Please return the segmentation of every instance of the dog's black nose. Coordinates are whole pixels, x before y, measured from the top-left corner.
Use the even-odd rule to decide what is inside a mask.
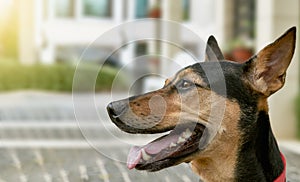
[[[109,115],[115,117],[118,115],[115,110],[112,103],[110,103],[106,106],[108,107],[106,108]]]
[[[118,100],[120,101],[115,101],[108,104],[107,107],[107,111],[110,116],[114,118],[118,117],[123,114],[126,110],[127,106],[128,105],[126,100]]]

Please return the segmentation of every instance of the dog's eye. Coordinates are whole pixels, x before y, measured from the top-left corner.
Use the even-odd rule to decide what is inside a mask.
[[[185,80],[181,80],[177,86],[179,89],[187,89],[193,87],[195,84],[192,82]]]

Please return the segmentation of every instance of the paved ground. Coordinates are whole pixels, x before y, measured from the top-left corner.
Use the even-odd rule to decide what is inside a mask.
[[[78,95],[75,99],[76,114],[80,120],[79,124],[75,121],[73,105],[71,96],[66,94],[51,94],[35,92],[18,92],[16,93],[0,94],[0,181],[14,182],[21,181],[21,182],[60,181],[64,182],[89,181],[117,182],[122,181],[128,182],[145,181],[182,181],[186,182],[193,181],[199,181],[199,178],[191,172],[188,165],[184,164],[155,173],[138,172],[134,170],[128,171],[124,163],[128,150],[132,144],[143,144],[152,139],[156,136],[134,136],[121,132],[109,122],[104,107],[111,99],[109,94],[100,94],[95,96],[96,104],[89,102],[90,95]],[[299,142],[280,142],[281,149],[287,158],[288,166],[288,181],[300,181],[300,150],[296,148],[300,146]],[[125,96],[122,94],[114,95],[113,99]],[[94,110],[90,108],[94,106]]]

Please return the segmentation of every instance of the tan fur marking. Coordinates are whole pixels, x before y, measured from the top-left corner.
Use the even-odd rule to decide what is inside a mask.
[[[221,129],[226,131],[220,132],[215,138],[211,144],[204,151],[199,153],[191,163],[193,171],[201,176],[203,180],[208,182],[227,181],[229,182],[234,180],[235,175],[234,172],[236,164],[238,152],[240,137],[240,133],[238,127],[238,123],[240,116],[240,108],[238,104],[230,101],[226,101],[226,109],[224,118],[222,124]]]
[[[259,98],[258,105],[258,110],[260,111],[264,111],[268,112],[269,109],[268,106],[267,98],[261,98],[260,100]]]
[[[143,125],[150,123],[155,127],[148,127],[155,130],[156,129],[161,130],[159,129],[175,127],[179,121],[195,121],[200,120],[204,121],[208,120],[210,109],[211,102],[208,98],[210,97],[211,91],[203,89],[198,90],[194,89],[183,95],[179,94],[175,91],[171,91],[171,87],[166,87],[137,98],[129,103],[132,112],[127,114],[126,113],[126,118],[131,118],[133,119],[127,120],[127,124],[134,126]],[[171,81],[169,80],[173,79],[172,83],[175,84],[182,79],[186,79],[196,83],[200,85],[204,83],[201,78],[190,69],[186,69],[179,73],[176,78],[166,79],[166,85],[168,85]],[[161,110],[165,110],[164,116],[155,116],[155,120],[153,115],[149,106],[149,102],[151,98],[157,96],[164,98],[165,106],[159,105],[155,106],[156,109]],[[137,121],[134,123],[129,123],[134,121],[135,120]],[[152,119],[146,120],[151,117]],[[145,120],[148,123],[144,123]],[[201,111],[199,113],[200,107]]]
[[[171,81],[170,80],[172,79],[166,79],[165,82],[164,86],[168,85]]]
[[[199,75],[194,72],[191,68],[187,68],[189,69],[184,70],[179,74],[178,75],[176,79],[177,82],[180,79],[187,79],[194,82],[195,83],[196,83],[200,85],[204,84],[204,82],[200,76],[199,78]]]

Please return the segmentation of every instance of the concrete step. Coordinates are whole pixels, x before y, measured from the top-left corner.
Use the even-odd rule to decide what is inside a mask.
[[[196,175],[192,174],[188,166],[185,164],[155,173],[147,173],[134,170],[130,171],[126,168],[125,164],[113,158],[106,157],[94,150],[90,149],[44,149],[33,148],[29,149],[0,149],[0,157],[3,159],[0,164],[0,177],[2,181],[7,181],[11,182],[18,181],[61,181],[65,182],[70,181],[88,181],[107,182],[124,181],[128,182],[143,181],[149,182],[154,180],[157,181],[199,181],[199,179]],[[124,150],[110,150],[113,156],[119,156],[116,158],[122,158],[126,159],[126,155]]]

